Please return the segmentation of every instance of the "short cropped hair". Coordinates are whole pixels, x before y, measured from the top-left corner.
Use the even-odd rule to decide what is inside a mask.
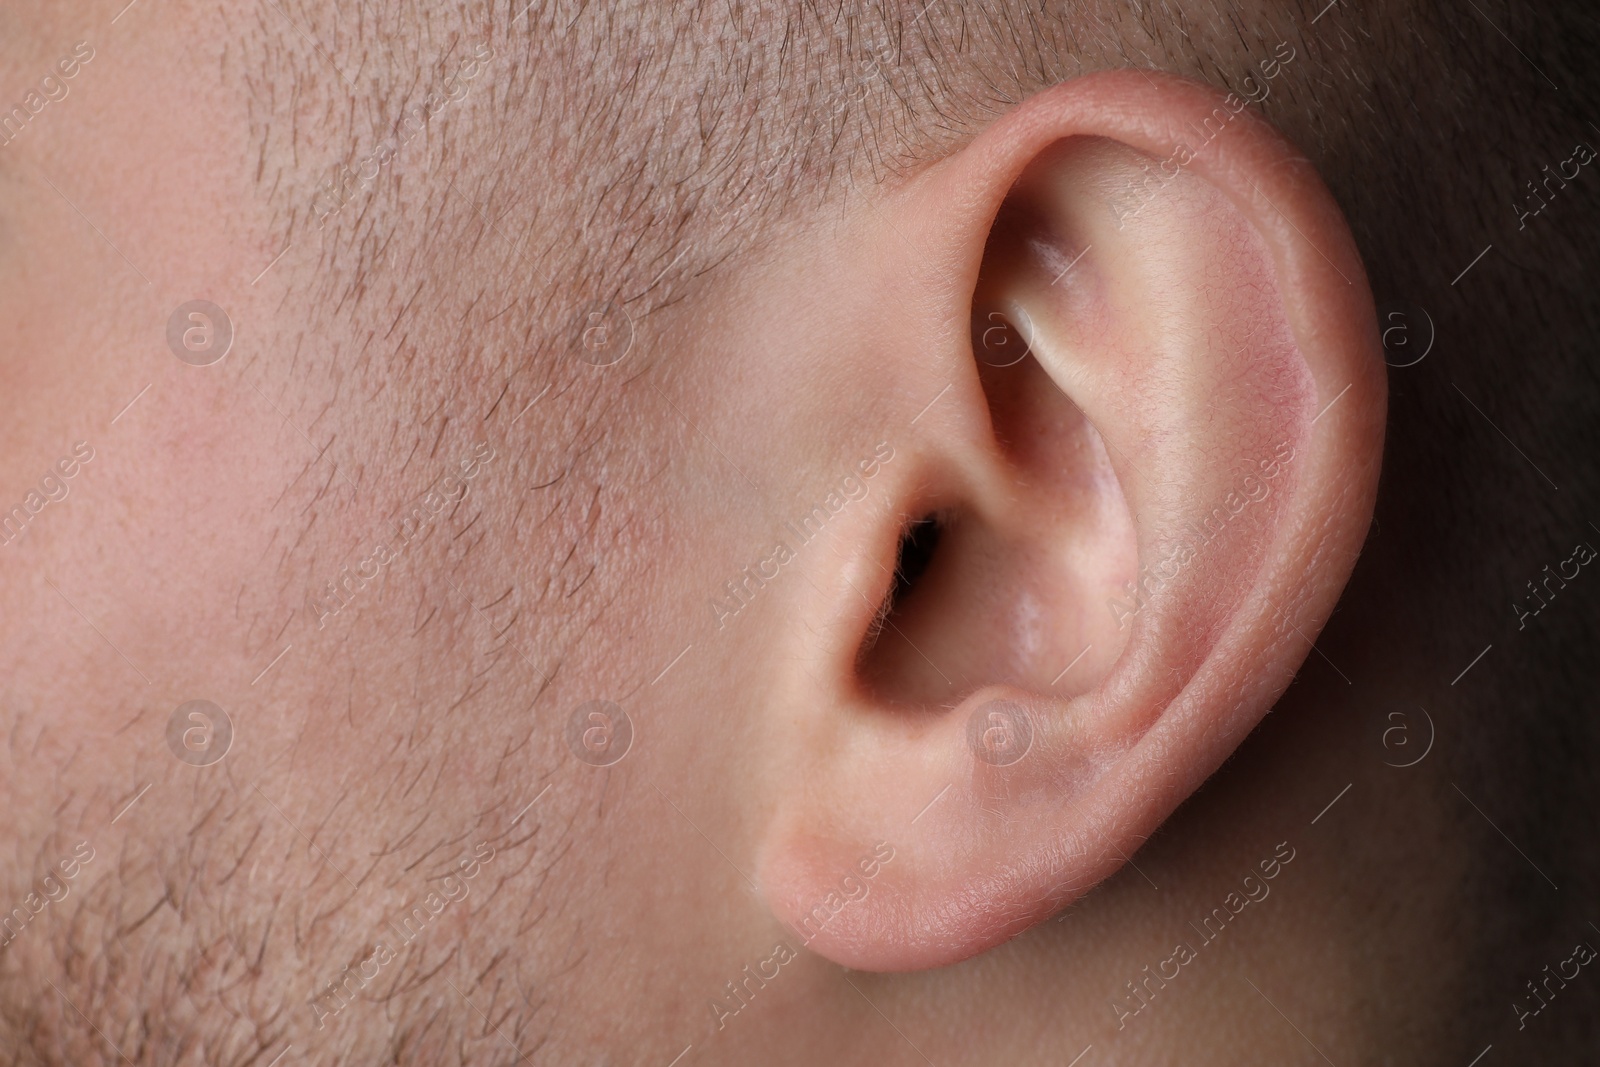
[[[1431,357],[1393,372],[1389,449],[1366,573],[1404,560],[1390,611],[1425,605],[1410,627],[1420,657],[1447,664],[1472,651],[1465,630],[1517,622],[1511,603],[1548,559],[1566,557],[1575,538],[1596,536],[1574,502],[1591,497],[1596,426],[1594,242],[1599,194],[1556,172],[1578,145],[1600,145],[1586,102],[1596,99],[1600,20],[1584,3],[1515,5],[1307,0],[1281,4],[1012,0],[763,4],[718,0],[679,7],[508,0],[481,13],[404,8],[343,29],[333,12],[289,7],[301,34],[265,5],[241,72],[254,100],[261,183],[287,233],[317,234],[326,266],[306,305],[338,320],[315,330],[365,340],[342,366],[383,379],[431,334],[437,350],[470,331],[476,349],[496,352],[486,419],[509,417],[505,396],[576,387],[578,366],[570,357],[592,309],[613,306],[641,328],[652,313],[724,282],[786,226],[951,152],[1016,103],[1057,82],[1108,67],[1158,68],[1201,79],[1250,99],[1308,154],[1349,216],[1390,338],[1433,344]],[[1569,850],[1545,804],[1568,805],[1589,773],[1584,760],[1532,791],[1537,768],[1595,751],[1587,717],[1572,712],[1586,676],[1554,639],[1517,656],[1543,666],[1525,676],[1484,671],[1450,696],[1476,707],[1460,756],[1528,839]],[[413,131],[381,180],[329,218],[312,205],[399,129]],[[417,321],[445,293],[472,308],[468,322]],[[458,95],[419,130],[414,108]],[[1511,718],[1494,710],[1533,701],[1545,714]],[[1564,626],[1595,626],[1594,611],[1574,605]],[[461,95],[462,61],[490,52]],[[324,123],[283,122],[290,101]],[[566,427],[563,445],[590,440],[582,427]],[[436,405],[432,396],[411,401],[413,415]],[[470,266],[494,262],[498,282]],[[1410,328],[1391,330],[1402,306]]]

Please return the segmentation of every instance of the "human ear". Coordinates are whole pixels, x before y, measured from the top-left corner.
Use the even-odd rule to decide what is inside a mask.
[[[808,668],[778,696],[781,745],[759,851],[759,883],[772,912],[824,956],[855,969],[896,970],[945,965],[986,949],[1045,919],[1116,870],[1247,736],[1298,670],[1347,579],[1370,521],[1382,449],[1384,377],[1370,293],[1348,226],[1309,163],[1238,98],[1169,76],[1111,71],[1046,90],[873,204],[883,304],[880,325],[841,317],[837,328],[872,336],[875,359],[839,365],[864,413],[893,410],[948,385],[923,412],[889,427],[896,458],[876,479],[890,504],[830,531],[832,549],[802,559],[817,597],[792,655]],[[802,923],[876,841],[895,848],[866,893],[820,923]],[[906,520],[934,516],[937,544],[905,538]],[[909,542],[919,558],[915,582],[894,579]]]

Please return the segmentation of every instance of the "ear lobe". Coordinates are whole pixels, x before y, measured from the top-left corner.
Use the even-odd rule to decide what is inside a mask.
[[[907,969],[955,962],[1041,921],[1114,870],[1241,742],[1297,670],[1347,578],[1370,519],[1381,449],[1385,390],[1369,292],[1347,227],[1308,164],[1240,102],[1179,79],[1124,72],[1086,77],[1040,95],[922,177],[885,212],[897,230],[914,233],[972,280],[960,307],[938,307],[906,359],[937,351],[962,369],[944,414],[916,423],[895,446],[936,477],[945,530],[921,580],[892,606],[884,638],[796,702],[790,764],[760,858],[763,888],[776,915],[821,955],[860,969]],[[839,880],[884,847],[864,895],[834,908]],[[903,483],[902,511],[913,514],[928,486]],[[970,337],[939,332],[949,320],[972,321]]]

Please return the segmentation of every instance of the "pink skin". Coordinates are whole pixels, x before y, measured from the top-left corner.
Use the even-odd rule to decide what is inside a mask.
[[[1098,74],[1040,94],[908,181],[805,216],[701,295],[639,324],[638,362],[550,390],[520,379],[501,408],[494,359],[518,343],[479,325],[469,355],[455,326],[476,287],[506,284],[492,255],[450,270],[409,373],[343,377],[370,324],[330,324],[319,287],[346,279],[336,244],[282,223],[342,149],[313,100],[292,117],[323,141],[276,192],[259,189],[246,100],[222,72],[254,7],[142,2],[122,16],[68,5],[22,8],[0,58],[26,82],[88,32],[98,54],[0,162],[0,505],[19,499],[81,439],[97,452],[0,558],[1,720],[12,743],[0,785],[14,855],[54,864],[85,838],[99,851],[54,911],[98,905],[16,939],[6,980],[61,974],[57,942],[71,928],[136,960],[199,958],[221,985],[239,978],[202,950],[254,920],[275,920],[257,1000],[292,1007],[284,1040],[334,1058],[354,1036],[389,1037],[390,1015],[353,1003],[318,1030],[306,1002],[423,893],[410,871],[436,845],[451,865],[484,835],[501,851],[437,922],[465,988],[495,958],[561,1021],[547,1054],[574,1063],[598,1050],[665,1064],[693,1042],[695,1063],[921,1062],[899,1029],[949,1062],[1066,1062],[1092,1040],[1140,1062],[1231,1062],[1243,1034],[1266,1063],[1304,1055],[1301,1039],[1255,1005],[1174,992],[1123,1032],[1106,1002],[1281,840],[1280,807],[1321,807],[1325,780],[1272,763],[1191,803],[1171,836],[1139,850],[1259,722],[1328,616],[1367,525],[1385,407],[1364,277],[1339,214],[1303,159],[1247,113],[1118,231],[1083,207],[1093,179],[1136,175],[1133,150],[1157,160],[1220,96],[1162,75]],[[1332,839],[1303,853],[1203,966],[1341,1006],[1364,994],[1349,947],[1372,933]],[[1296,456],[1267,495],[1121,628],[1105,606],[1198,510],[1227,499],[1239,470],[1285,440]],[[305,601],[392,537],[384,522],[490,439],[497,454],[435,526],[319,628]],[[707,602],[882,440],[895,454],[733,618],[719,625]],[[886,635],[865,672],[856,653],[885,591],[903,520],[946,507],[959,519],[896,624],[940,669]],[[971,326],[976,303],[1032,316],[1044,370],[1071,403],[974,365]],[[228,757],[207,769],[175,764],[162,737],[172,707],[200,696],[228,707],[238,730]],[[563,736],[567,712],[597,698],[622,700],[635,718],[634,750],[606,770],[575,761]],[[164,346],[166,317],[195,297],[223,305],[237,327],[233,352],[207,369],[180,364]],[[969,712],[998,696],[1034,712],[1032,749],[1006,768],[977,761],[967,742]],[[374,278],[409,277],[442,253],[423,218],[402,218]],[[783,943],[799,952],[722,1028],[706,1005]],[[1049,217],[1060,241],[990,233],[1008,193]],[[105,1009],[80,1001],[104,1029],[161,992],[127,977]],[[802,947],[794,928],[853,871],[862,885]],[[172,884],[198,887],[186,908],[110,937]],[[1161,285],[1219,292],[1165,320],[1140,296]],[[426,160],[399,161],[409,197],[437,196]],[[451,991],[435,982],[394,1016],[425,1019]],[[1336,1062],[1363,1062],[1371,1046],[1317,1034]],[[1327,739],[1310,733],[1281,765],[1306,767]],[[478,85],[441,119],[479,122]],[[595,411],[611,421],[605,449],[577,425]],[[541,216],[529,243],[561,240],[565,222]],[[858,864],[881,841],[895,854],[868,878]],[[1067,924],[1044,921],[1096,885]],[[1434,943],[1422,924],[1383,943]],[[561,474],[566,508],[535,488]]]
[[[1054,913],[1116,868],[1256,724],[1297,668],[1306,648],[1286,641],[1276,608],[1299,620],[1325,620],[1355,557],[1376,486],[1372,457],[1382,445],[1383,380],[1361,265],[1331,201],[1292,148],[1251,116],[1211,144],[1136,221],[1116,229],[1096,207],[1098,173],[1124,166],[1116,152],[1049,146],[1071,136],[1112,137],[1153,157],[1218,104],[1216,96],[1181,82],[1107,73],[1042,94],[961,153],[902,189],[893,201],[898,222],[933,248],[932,260],[971,278],[999,196],[1023,197],[1064,227],[1085,227],[1073,286],[1064,292],[1025,260],[1001,260],[979,290],[1027,312],[1039,361],[1106,439],[1143,559],[1218,501],[1242,515],[1234,457],[1271,456],[1283,444],[1294,468],[1271,503],[1205,548],[1203,564],[1179,571],[1123,633],[1092,601],[1075,609],[1089,618],[1068,632],[1094,636],[1105,657],[1077,679],[1078,696],[987,687],[972,691],[932,724],[859,704],[813,724],[802,751],[827,751],[827,760],[797,768],[807,787],[780,809],[763,851],[762,884],[778,916],[794,924],[868,841],[897,841],[906,858],[884,873],[870,898],[827,923],[809,947],[852,968],[895,970],[945,965],[991,948]],[[957,470],[945,474],[985,524],[1017,537],[1052,529],[1033,504],[1010,496],[1028,459],[997,455],[970,376],[938,418]],[[968,752],[963,727],[976,707],[1002,693],[1031,707],[1039,732],[1029,756],[1011,768],[990,768]],[[1128,555],[1102,542],[1083,564],[1109,585],[1129,576]],[[1129,318],[1127,308],[1153,299],[1173,304],[1166,290],[1196,294],[1192,308]],[[938,817],[910,824],[919,807],[953,782]],[[1046,641],[1043,665],[1068,662],[1075,645]],[[1219,343],[1196,329],[1220,311],[1228,335]],[[1172,368],[1143,371],[1152,345]],[[1003,797],[995,822],[982,798],[998,789]],[[1160,249],[1211,249],[1219,258],[1176,252],[1162,261]],[[1319,420],[1317,410],[1348,387],[1340,404]],[[1016,581],[1048,582],[1031,566]],[[851,669],[836,647],[832,671]],[[1330,554],[1343,566],[1310,567]]]

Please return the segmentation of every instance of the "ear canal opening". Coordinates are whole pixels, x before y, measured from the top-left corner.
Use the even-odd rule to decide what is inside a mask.
[[[926,572],[940,541],[943,530],[940,515],[932,514],[909,524],[902,533],[898,547],[894,586],[890,592],[889,604],[900,603]]]
[[[928,512],[903,524],[897,544],[892,582],[864,635],[857,656],[857,675],[865,686],[877,695],[899,702],[888,681],[891,674],[887,661],[889,654],[883,645],[887,641],[905,642],[903,620],[912,596],[922,583],[934,561],[951,521],[951,516],[940,512]]]

